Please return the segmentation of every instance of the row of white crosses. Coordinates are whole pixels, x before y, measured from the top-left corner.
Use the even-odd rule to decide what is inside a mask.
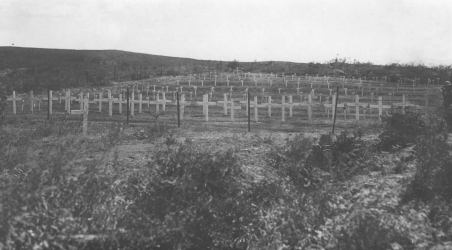
[[[378,97],[378,105],[372,105],[368,103],[359,103],[359,95],[356,95],[354,99],[356,101],[352,103],[338,103],[336,108],[342,108],[344,112],[344,119],[346,119],[346,115],[349,107],[355,107],[355,116],[356,120],[360,120],[360,106],[363,110],[363,115],[365,115],[365,111],[369,108],[369,115],[372,109],[378,109],[379,119],[381,122],[381,117],[383,113],[383,110],[386,110],[386,114],[388,114],[388,110],[394,107],[402,107],[402,112],[405,113],[406,107],[414,107],[418,111],[422,109],[428,110],[428,98],[426,95],[426,103],[424,107],[415,104],[409,103],[406,99],[405,95],[402,96],[402,103],[394,103],[391,105],[383,105],[382,95]],[[333,95],[332,102],[330,103],[324,104],[325,110],[328,117],[331,110],[333,120],[337,112],[334,108],[336,101],[336,95]]]
[[[29,101],[30,105],[30,112],[33,113],[34,113],[34,109],[36,102],[38,105],[38,109],[40,112],[40,99],[36,97],[34,97],[33,91],[30,91],[29,97],[27,98],[22,98],[16,97],[16,95],[15,91],[13,91],[12,96],[7,98],[7,101],[11,101],[13,105],[13,113],[14,115],[17,114],[17,103],[15,102],[20,102],[21,100],[22,108],[22,112],[26,100]],[[50,100],[57,100],[59,99],[52,98],[52,91],[50,91]],[[50,102],[50,115],[52,112],[52,102]],[[48,101],[48,98],[44,98],[43,101]]]
[[[267,97],[267,102],[259,104],[258,101],[258,97],[254,95],[254,101],[250,101],[250,108],[254,108],[254,120],[258,123],[258,108],[267,108],[268,117],[272,117],[272,107],[280,107],[282,112],[282,116],[281,118],[284,123],[285,119],[285,112],[286,108],[289,108],[289,117],[293,117],[293,106],[307,107],[308,113],[308,119],[311,123],[312,119],[312,106],[317,105],[317,104],[312,102],[311,94],[308,97],[308,102],[300,103],[292,103],[292,96],[288,96],[288,103],[286,103],[286,96],[282,96],[281,104],[276,103],[272,103],[271,95]],[[223,101],[218,101],[216,105],[221,104],[219,105],[223,105],[224,115],[228,115],[228,110],[230,110],[231,117],[231,121],[234,121],[234,114],[236,109],[241,109],[241,106],[235,106],[233,98],[228,101],[228,94],[224,94],[224,98]],[[248,115],[248,104],[247,106],[248,101],[240,101],[239,103],[243,105],[244,104],[246,108],[245,114]]]
[[[165,111],[166,103],[171,101],[166,99],[165,92],[162,92],[162,98],[160,101],[160,94],[157,95],[155,101],[150,101],[148,96],[147,100],[143,100],[142,93],[138,93],[138,100],[135,99],[135,92],[131,91],[129,99],[129,104],[131,112],[131,116],[134,116],[135,112],[135,104],[138,104],[138,113],[142,113],[142,105],[147,103],[148,107],[152,104],[156,106],[156,113],[160,112],[160,105],[162,106],[162,110]],[[100,91],[97,96],[97,97],[88,103],[97,103],[99,112],[102,112],[102,103],[107,102],[108,104],[109,116],[113,116],[113,105],[118,103],[119,107],[119,113],[122,114],[122,105],[127,103],[127,97],[123,96],[125,93],[120,93],[116,99],[112,95],[111,90],[107,89],[107,98],[104,98],[103,91]],[[65,101],[65,109],[69,114],[71,111],[71,101],[78,101],[81,106],[84,98],[82,93],[80,94],[78,99],[72,96],[71,95],[70,90],[67,90],[65,96],[60,97],[60,99]],[[89,92],[84,97],[89,99]]]
[[[309,120],[311,120],[312,95],[314,95],[314,89],[313,89],[307,103],[292,103],[292,96],[289,96],[289,102],[285,103],[285,94],[282,98],[281,104],[272,104],[271,96],[267,96],[267,103],[261,105],[257,104],[257,97],[256,95],[255,100],[251,105],[256,109],[260,107],[268,107],[268,116],[271,117],[271,107],[282,107],[282,120],[285,121],[285,108],[289,108],[290,115],[288,116],[292,117],[292,106],[308,106],[308,112]],[[142,113],[142,104],[152,105],[156,105],[156,112],[158,113],[160,109],[159,107],[162,106],[162,110],[165,111],[166,103],[171,101],[166,99],[164,91],[162,94],[162,101],[159,94],[155,101],[150,101],[149,96],[145,102],[142,98],[142,94],[138,92],[139,98],[135,101],[135,94],[133,90],[131,93],[131,99],[129,96],[129,104],[131,108],[131,114],[133,117],[135,109],[133,105],[138,104],[138,113]],[[128,102],[123,99],[121,94],[119,94],[118,98],[113,98],[110,90],[107,90],[108,97],[104,99],[102,90],[93,101],[88,101],[91,103],[97,103],[99,106],[99,112],[101,112],[103,102],[108,102],[109,110],[109,116],[112,116],[112,108],[115,103],[119,104],[119,113],[122,113],[122,105]],[[69,114],[71,111],[71,101],[78,101],[80,104],[80,109],[83,109],[82,105],[84,98],[89,99],[89,92],[84,95],[80,93],[79,98],[73,97],[70,90],[66,90],[65,96],[62,96],[58,99],[52,97],[52,90],[49,94],[51,101],[58,100],[65,100],[65,109]],[[240,106],[231,108],[227,106],[229,104],[233,106],[232,101],[227,101],[225,93],[225,100],[217,103],[219,104],[223,103],[226,116],[227,114],[227,109],[231,109],[232,114],[235,109],[240,109]],[[358,105],[359,101],[359,95],[354,98],[356,104],[341,104],[338,106],[344,108],[347,106],[365,107],[366,105],[362,104]],[[21,99],[16,97],[14,91],[12,98],[8,98],[8,101],[13,101],[13,113],[16,114],[16,101]],[[408,106],[416,106],[405,101],[405,96],[401,104],[393,104],[396,105],[403,106],[403,110]],[[209,95],[203,95],[203,103],[206,102],[209,106],[214,104],[210,103],[204,99]],[[52,101],[49,103],[50,113],[52,113]],[[33,93],[30,93],[31,104],[33,104]],[[325,107],[330,108],[329,104],[325,104]],[[418,105],[416,109],[421,109]],[[231,95],[232,93],[232,85],[231,87]],[[359,114],[357,114],[358,120],[359,118]],[[231,118],[233,120],[233,113]],[[242,102],[243,105],[246,102]]]

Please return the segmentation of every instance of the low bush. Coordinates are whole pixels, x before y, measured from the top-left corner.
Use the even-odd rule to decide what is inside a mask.
[[[383,117],[384,128],[383,132],[379,136],[379,146],[380,150],[387,151],[391,151],[397,148],[402,148],[415,143],[417,137],[425,133],[426,129],[426,125],[423,118],[422,118],[421,114],[412,111],[408,111],[404,113],[395,113],[388,117]]]
[[[267,156],[266,160],[268,165],[274,169],[278,175],[290,181],[296,188],[310,188],[314,187],[314,184],[318,182],[318,177],[315,176],[313,166],[308,160],[311,153],[314,141],[313,139],[305,138],[302,134],[297,136],[292,140],[288,140],[284,146],[274,146]]]
[[[108,206],[112,203],[110,191],[110,186],[114,179],[109,173],[102,172],[101,166],[102,155],[108,152],[117,137],[116,133],[107,133],[111,138],[90,139],[79,136],[74,132],[59,136],[57,128],[58,124],[43,124],[34,129],[23,128],[18,131],[13,129],[4,128],[0,130],[1,143],[0,162],[0,225],[0,249],[55,249],[82,248],[85,243],[107,232],[112,226],[109,219]],[[86,157],[95,155],[99,157]]]
[[[122,196],[129,205],[125,211],[123,217],[118,220],[117,227],[124,231],[123,246],[131,246],[132,249],[144,244],[151,249],[163,248],[168,249],[246,249],[246,242],[245,227],[253,224],[257,218],[254,214],[258,206],[250,201],[263,203],[267,198],[250,196],[244,187],[242,181],[242,172],[234,152],[230,150],[225,152],[212,153],[200,149],[190,143],[177,143],[169,137],[166,148],[156,153],[153,161],[148,164],[148,169],[145,175],[141,174],[130,177],[121,187]],[[268,196],[264,191],[263,195]]]
[[[452,107],[450,107],[444,110],[444,115],[443,115],[445,123],[447,124],[447,127],[449,132],[452,132]]]
[[[267,162],[282,177],[290,180],[292,184],[298,188],[313,188],[320,183],[322,175],[329,174],[331,180],[342,180],[347,177],[355,174],[367,167],[366,163],[368,162],[370,147],[361,138],[363,133],[357,130],[351,137],[345,130],[336,137],[329,134],[324,134],[318,139],[311,139],[303,137],[303,135],[299,135],[282,146],[274,146],[268,155]]]
[[[415,148],[415,156],[417,160],[416,165],[416,172],[413,180],[407,191],[405,199],[409,199],[416,198],[424,200],[428,200],[441,197],[452,201],[452,182],[450,181],[452,178],[452,147],[448,141],[448,134],[446,133],[441,134],[429,133],[419,138],[418,142]]]
[[[315,145],[313,146],[310,160],[314,165],[323,170],[330,173],[330,175],[333,179],[342,180],[348,176],[354,175],[366,167],[365,162],[369,155],[368,155],[370,148],[362,139],[362,131],[354,131],[351,136],[347,131],[342,131],[336,138],[329,134],[323,134]]]

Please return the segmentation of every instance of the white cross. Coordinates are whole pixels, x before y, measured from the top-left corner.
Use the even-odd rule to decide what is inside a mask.
[[[418,106],[418,105],[413,104],[409,103],[406,99],[406,96],[404,95],[402,95],[402,103],[393,103],[393,106],[398,107],[402,107],[402,111],[403,115],[405,113],[406,107],[415,107],[417,110]]]
[[[65,109],[69,114],[70,112],[70,106],[71,102],[70,101],[75,99],[75,98],[71,96],[70,91],[71,90],[67,90],[65,95],[64,97],[60,97],[60,99],[65,101]]]
[[[280,107],[281,107],[282,111],[282,122],[286,121],[285,120],[285,108],[287,107],[291,107],[291,105],[287,104],[286,105],[285,99],[285,95],[282,96],[282,100],[281,104],[273,104],[273,106]]]
[[[30,109],[31,113],[33,113],[34,103],[34,101],[39,101],[41,100],[37,97],[34,97],[33,95],[33,91],[30,91]]]
[[[254,101],[250,101],[250,108],[253,107],[254,107],[254,112],[255,122],[258,122],[258,108],[262,107],[266,107],[266,105],[265,104],[261,104],[259,105],[258,103],[257,96],[254,96]]]
[[[272,100],[271,96],[269,96],[267,97],[267,101],[266,105],[268,109],[268,116],[270,119],[271,115]]]
[[[108,101],[109,109],[109,116],[112,116],[113,103],[119,100],[117,99],[119,98],[112,98],[111,90],[109,89],[108,88],[107,93],[108,98],[105,100]]]
[[[8,98],[7,97],[7,101],[12,101],[13,103],[13,113],[15,116],[16,112],[16,101],[19,101],[23,99],[19,98],[16,98],[15,90],[14,92],[13,90],[12,97]]]
[[[187,103],[185,99],[185,94],[181,94],[183,95],[180,95],[179,105],[180,113],[180,120],[182,120],[184,116],[185,106],[188,105],[188,101]]]
[[[224,109],[224,115],[227,115],[227,105],[229,102],[227,99],[227,95],[228,94],[224,93],[224,97],[223,101],[218,101],[217,104],[222,104]]]
[[[383,97],[379,96],[378,105],[369,105],[371,109],[372,108],[379,109],[379,119],[381,122],[382,110],[384,109],[388,109],[393,108],[389,105],[383,105],[382,102],[382,98]]]
[[[93,100],[97,102],[98,102],[99,112],[103,111],[102,110],[103,95],[103,91],[101,90],[99,93],[98,98]]]
[[[49,114],[52,114],[53,106],[53,101],[56,101],[60,99],[55,97],[54,99],[52,96],[52,90],[50,90],[48,96],[49,94],[48,98],[43,99],[47,101],[48,101],[49,107]],[[49,98],[50,100],[50,101],[48,100]]]
[[[242,108],[240,107],[242,106],[236,106],[235,107],[233,98],[231,98],[229,104],[230,102],[231,106],[226,106],[228,107],[226,108],[231,110],[231,121],[234,121],[234,115],[236,108],[237,110]]]
[[[75,110],[71,111],[69,108],[69,113],[71,114],[78,115],[82,114],[83,116],[83,124],[82,128],[83,134],[85,137],[87,134],[88,114],[89,110],[88,106],[89,102],[89,101],[88,97],[83,100],[83,104],[80,106],[83,106],[83,109],[79,110]]]
[[[369,105],[366,103],[359,103],[359,95],[355,95],[355,102],[353,103],[347,103],[347,106],[352,107],[354,106],[355,108],[355,117],[358,122],[359,118],[359,107],[366,107]]]
[[[208,121],[208,109],[209,105],[216,105],[216,102],[209,102],[208,99],[208,94],[204,94],[206,95],[203,95],[203,101],[201,102],[196,102],[195,105],[199,105],[203,106],[203,113],[205,116],[205,121]]]

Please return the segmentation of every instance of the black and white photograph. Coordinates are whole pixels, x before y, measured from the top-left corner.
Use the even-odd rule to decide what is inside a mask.
[[[452,0],[133,0],[0,0],[0,250],[382,250],[452,250]]]

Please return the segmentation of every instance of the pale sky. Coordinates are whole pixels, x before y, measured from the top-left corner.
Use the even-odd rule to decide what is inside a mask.
[[[0,46],[36,47],[41,48],[90,49],[96,50],[113,49],[160,55],[210,60],[266,61],[323,62],[337,57],[379,64],[395,62],[405,63],[422,61],[426,65],[452,65],[452,0],[446,0],[280,0],[276,1],[260,0],[243,1],[233,0],[218,1],[210,0],[175,0],[155,1],[133,0],[0,0]]]

